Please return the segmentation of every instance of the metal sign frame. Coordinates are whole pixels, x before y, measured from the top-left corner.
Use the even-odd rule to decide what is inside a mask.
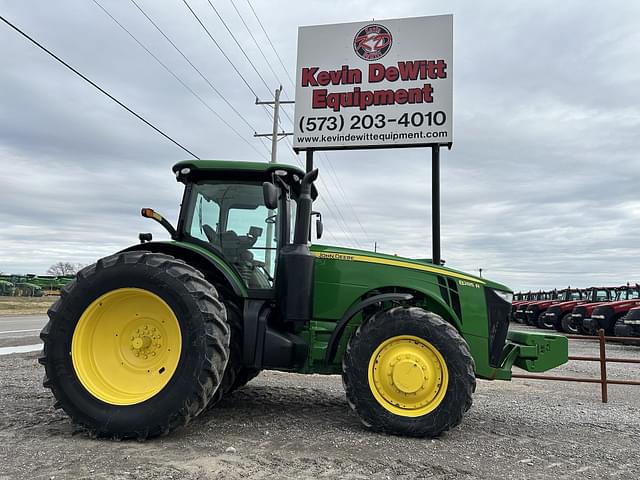
[[[342,143],[344,144],[324,146],[315,144],[307,147],[302,143],[294,142],[293,149],[297,155],[302,151],[306,152],[306,172],[313,170],[314,166],[314,151],[350,150],[400,148],[431,148],[432,178],[432,264],[441,265],[441,239],[440,228],[441,224],[440,209],[440,151],[442,146],[451,149],[453,139],[451,134],[453,118],[452,107],[452,80],[451,75],[447,68],[452,68],[453,58],[452,44],[446,43],[450,37],[442,36],[452,34],[453,15],[440,15],[434,17],[448,17],[436,20],[432,16],[426,21],[423,17],[374,21],[369,23],[365,22],[356,22],[344,24],[328,25],[327,29],[333,29],[334,37],[337,35],[336,30],[354,27],[361,23],[361,31],[356,32],[353,47],[356,57],[361,57],[352,64],[339,55],[347,54],[341,50],[334,54],[343,60],[342,74],[349,75],[349,67],[353,65],[352,71],[358,73],[360,79],[354,82],[347,80],[343,83],[336,76],[335,83],[330,84],[336,86],[356,84],[365,88],[370,88],[380,82],[380,88],[392,88],[392,85],[385,85],[385,81],[370,79],[363,82],[365,69],[363,65],[372,65],[368,62],[374,61],[383,63],[382,58],[393,59],[389,65],[393,66],[393,61],[398,62],[398,68],[407,61],[414,62],[415,55],[421,55],[422,47],[417,49],[413,46],[417,44],[418,37],[424,41],[424,27],[428,24],[431,30],[425,34],[435,49],[430,52],[436,52],[433,62],[425,60],[425,65],[433,63],[433,72],[437,72],[437,68],[441,68],[439,74],[427,77],[419,77],[421,81],[429,79],[446,80],[444,91],[444,100],[431,105],[429,112],[440,109],[447,115],[445,132],[449,132],[448,142],[436,141],[420,143],[381,143],[369,144],[345,145],[342,141],[332,143]],[[298,60],[296,70],[296,108],[299,104],[298,94],[303,98],[308,99],[309,93],[301,87],[309,87],[304,83],[298,84],[304,76],[303,66],[308,69],[307,65],[312,64],[301,60],[307,48],[313,49],[315,44],[313,42],[325,26],[307,27],[311,38],[305,41],[303,49],[301,28],[298,40]],[[324,45],[321,50],[317,50],[319,57],[311,56],[315,59],[313,63],[316,73],[318,68],[327,68],[327,70],[319,72],[324,74],[324,79],[328,82],[327,72],[332,68],[334,52],[330,46]],[[362,39],[367,42],[382,42],[377,44],[378,51],[371,53],[374,57],[368,56],[366,51],[358,52],[360,34],[370,27],[379,27],[382,31],[375,33],[377,40]],[[407,26],[403,32],[405,40],[401,48],[397,42],[392,44],[393,31],[384,25],[395,23],[397,28],[400,21]],[[294,131],[300,130],[300,134],[304,133],[303,122],[307,106],[300,113],[296,112],[294,123]],[[412,88],[417,86],[418,77],[416,72],[416,77],[402,78],[402,82],[409,82],[405,88]],[[403,110],[404,104],[393,104],[388,106],[392,111]],[[339,48],[343,50],[347,48],[345,43],[341,40]],[[399,77],[388,80],[395,85]],[[329,84],[325,82],[321,82],[322,87]],[[339,71],[335,71],[338,77],[341,75]],[[376,132],[384,135],[384,130]],[[416,129],[408,131],[413,134]],[[340,30],[339,37],[344,35]],[[386,110],[378,110],[378,112],[386,112]],[[349,127],[346,132],[352,132]],[[299,119],[300,125],[295,124]],[[417,22],[431,22],[421,24]],[[336,57],[336,62],[341,61]],[[429,89],[432,83],[428,83]],[[331,91],[325,89],[325,93]],[[368,29],[365,34],[369,35]],[[411,109],[404,111],[408,113]],[[387,79],[386,74],[383,80]],[[332,51],[328,55],[327,51]],[[440,58],[444,60],[436,60]]]
[[[432,144],[424,145],[431,148],[432,172],[432,264],[441,265],[441,238],[440,229],[441,225],[440,214],[440,147],[445,146],[450,150],[453,144],[449,143],[447,144]],[[306,171],[309,172],[313,170],[314,166],[314,152],[316,149],[305,149],[306,157]],[[346,148],[329,148],[325,149],[317,149],[326,151],[333,150],[345,150]],[[425,148],[421,145],[420,147],[416,146],[406,146],[402,148]],[[356,148],[347,148],[350,150],[355,150]],[[295,153],[300,153],[297,149]],[[377,148],[385,148],[383,147],[374,147]]]

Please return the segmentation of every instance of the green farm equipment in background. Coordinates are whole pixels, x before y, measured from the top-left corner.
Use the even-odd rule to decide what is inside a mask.
[[[59,295],[61,288],[73,280],[74,276],[61,276],[39,275],[38,276],[32,275],[27,275],[28,281],[42,288],[46,296],[47,295]]]
[[[2,287],[0,287],[0,295],[30,296],[59,295],[61,288],[72,281],[75,276],[50,276],[46,275],[40,276],[31,274],[25,275],[0,275],[0,282],[6,282],[16,287],[9,293],[3,293]],[[6,292],[10,292],[7,288]]]
[[[13,295],[23,297],[41,297],[45,294],[43,289],[38,285],[34,283],[24,282],[20,282],[15,284],[15,291]]]
[[[15,291],[15,285],[11,282],[6,280],[0,279],[0,296],[10,296],[14,295]]]

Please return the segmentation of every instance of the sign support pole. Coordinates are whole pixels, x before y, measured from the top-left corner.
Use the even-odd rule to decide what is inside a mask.
[[[306,171],[307,173],[313,170],[314,166],[313,158],[313,154],[314,150],[313,149],[310,149],[306,150]]]
[[[432,147],[432,251],[432,263],[435,265],[441,265],[440,231],[440,145],[433,145]]]

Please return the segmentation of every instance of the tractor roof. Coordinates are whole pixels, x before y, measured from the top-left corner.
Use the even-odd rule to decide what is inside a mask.
[[[244,172],[267,173],[277,170],[284,170],[290,173],[295,173],[300,177],[304,177],[304,171],[295,166],[287,164],[260,162],[218,160],[185,160],[174,165],[172,169],[175,174],[186,168],[205,174],[209,172]]]
[[[258,181],[262,182],[271,179],[272,172],[276,172],[278,176],[291,185],[295,195],[299,194],[300,183],[305,174],[303,170],[293,165],[277,163],[218,160],[185,160],[174,165],[172,169],[176,176],[177,180],[183,183],[212,180],[235,179]],[[311,195],[314,200],[318,197],[317,188],[313,184]]]

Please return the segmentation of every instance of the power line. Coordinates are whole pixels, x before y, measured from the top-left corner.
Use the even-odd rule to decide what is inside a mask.
[[[297,156],[294,154],[293,156],[295,161],[300,167],[303,171],[306,170],[304,166]],[[327,229],[326,232],[327,233],[332,237],[334,242],[338,242],[337,238],[334,236],[330,229]],[[326,202],[323,197],[319,197],[323,202],[326,206],[328,206]]]
[[[279,79],[277,74],[271,65],[259,43],[257,41],[251,30],[245,21],[244,18],[235,4],[234,0],[229,0],[232,6],[239,17],[242,23],[247,31],[264,59],[266,64],[276,79],[280,84],[282,83]]]
[[[347,223],[341,211],[330,190],[324,186],[324,182],[323,179],[319,178],[318,183],[325,191],[328,201],[321,197],[330,213],[335,217],[337,223],[345,236],[352,245],[357,248],[361,248],[357,239],[351,232]],[[293,152],[293,148],[289,139],[285,136],[285,140],[291,148],[290,152],[299,163],[299,160]],[[335,208],[335,212],[328,202],[330,201]]]
[[[346,239],[356,248],[361,248],[360,245],[355,236],[353,236],[343,216],[339,206],[336,203],[332,195],[322,179],[318,179],[318,183],[322,190],[324,188],[324,195],[328,196],[328,201],[323,197],[323,201],[326,207],[335,219]],[[333,207],[330,205],[333,204]]]
[[[273,129],[271,134],[260,134],[261,137],[266,136],[270,136],[272,140],[272,161],[275,161],[275,157],[277,149],[277,142],[282,134],[291,147],[290,141],[286,138],[286,134],[282,133],[283,134],[278,133],[278,126],[282,124],[279,122],[280,100],[280,88],[276,92],[274,102],[259,102],[261,105],[272,104],[274,109],[273,122]],[[306,169],[302,165],[297,155],[296,156],[291,149],[290,152],[296,162],[300,165],[303,170]],[[358,241],[354,242],[353,238],[350,237],[346,230],[342,229],[345,235],[355,246]],[[346,222],[336,203],[335,207],[338,211],[338,213],[342,218],[344,225],[347,226]],[[327,188],[327,197],[334,201]],[[332,210],[330,205],[326,203],[327,208]],[[338,222],[338,217],[336,214],[336,222]],[[321,180],[317,181],[321,183]]]
[[[363,226],[355,209],[352,204],[347,197],[338,176],[332,163],[326,153],[322,152],[322,155],[325,159],[329,168],[335,179],[335,183],[342,197],[347,204],[347,205],[351,210],[362,232],[365,236],[368,241],[371,242],[371,239],[366,231]]]
[[[268,91],[270,92],[270,88],[264,78],[258,70],[241,45],[218,11],[210,0],[207,1],[219,19],[234,41],[255,72],[258,76]]]
[[[56,55],[30,36],[2,16],[0,16],[0,20],[1,20],[32,43],[56,60],[84,80],[131,114],[160,134],[194,158],[199,160],[200,158],[184,146],[127,106],[94,82]]]
[[[326,206],[328,207],[330,212],[336,217],[336,220],[341,220],[343,226],[342,230],[345,235],[353,245],[357,248],[362,248],[357,238],[353,233],[349,227],[349,224],[347,223],[339,205],[337,203],[330,190],[326,185],[323,179],[320,179],[318,183],[325,190],[325,194],[329,197],[329,201],[332,203],[335,208],[335,211],[330,207],[328,202],[326,202]],[[335,213],[337,210],[337,216]]]
[[[282,88],[282,92],[286,94],[284,87],[282,87],[283,83],[280,79],[279,75],[275,71],[272,66],[270,61],[268,60],[264,51],[257,40],[235,3],[234,0],[229,0],[232,6],[236,12],[245,28],[249,34],[253,41],[253,42],[258,49],[266,64]],[[293,120],[289,114],[286,110],[282,109],[283,113],[291,123],[293,126]],[[279,124],[282,126],[279,118],[278,120]]]
[[[188,85],[172,70],[163,62],[141,42],[101,4],[96,0],[92,0],[104,13],[124,31],[148,54],[183,86],[188,91],[197,99],[213,114],[239,137],[244,142],[258,154],[262,155],[259,151],[228,122],[215,110],[198,94]]]
[[[258,16],[250,2],[247,0],[249,6],[269,43],[291,84],[295,88],[295,84],[290,75],[270,38]],[[278,80],[282,84],[277,74],[272,70],[270,62],[266,58],[266,56],[248,27],[237,8],[233,0],[230,0],[233,7],[237,12],[248,31],[254,42],[265,59],[267,64]],[[282,112],[293,125],[293,120],[286,110],[283,109]]]
[[[244,50],[233,33],[211,1],[207,1],[247,60],[268,89],[268,85]],[[186,0],[182,0],[203,28],[210,38],[229,62],[253,94],[257,97],[254,91],[217,42],[213,37],[194,11],[189,5]],[[326,189],[327,195],[329,199],[334,205],[337,212],[336,220],[340,217],[344,226],[343,231],[345,235],[354,245],[360,247],[356,237],[351,233],[347,223],[338,205],[332,195],[329,189]],[[274,52],[291,83],[295,85],[265,29],[251,4],[247,1]],[[266,60],[265,56],[243,18],[240,14],[232,0],[231,1],[232,5],[240,17],[243,23]],[[293,125],[293,120],[286,111],[282,111],[289,120]],[[328,202],[324,202],[330,210],[332,210]],[[299,161],[296,155],[292,153],[297,162]],[[282,126],[279,117],[277,121]],[[291,143],[287,140],[288,144],[292,147]],[[358,218],[357,222],[361,224]],[[265,106],[262,107],[267,111]],[[272,71],[276,77],[278,76]]]
[[[295,83],[289,73],[271,39],[253,6],[249,0],[247,2],[252,12],[277,58],[281,66],[293,87],[295,88]],[[361,223],[354,208],[347,199],[341,186],[338,178],[334,171],[336,179],[337,190],[341,191],[344,199],[354,214],[356,220],[364,234],[368,239],[368,236]],[[287,112],[286,110],[282,110],[284,114],[293,125],[293,120]],[[344,218],[339,208],[336,203],[336,208],[344,223]],[[230,0],[236,11],[242,20],[242,17],[235,6],[233,0]],[[328,159],[325,154],[325,157],[329,163],[330,167],[333,168]],[[288,144],[293,148],[291,144],[287,139]],[[248,28],[245,22],[242,23]],[[254,40],[255,43],[255,38],[251,35]]]
[[[253,87],[249,83],[219,44],[215,39],[195,12],[191,7],[186,0],[183,0],[183,2],[199,23],[213,42],[245,84],[257,100],[258,96]],[[244,56],[263,83],[265,87],[269,90],[269,86],[262,75],[258,70],[253,62],[249,57],[225,21],[210,0],[207,0],[210,6],[213,10]],[[262,105],[263,110],[269,119],[273,119],[266,106]],[[285,111],[285,115],[292,121],[288,114]]]
[[[280,63],[285,73],[293,86],[295,86],[295,82],[294,82],[289,74],[287,69],[284,64],[276,49],[271,40],[257,14],[249,0],[246,0],[257,21],[266,37],[269,43]]]
[[[236,72],[240,77],[245,85],[251,92],[255,98],[258,98],[258,95],[245,78],[218,43],[204,24],[195,12],[191,7],[186,0],[182,0],[185,5],[189,10],[197,21],[205,31],[208,36],[221,53]]]
[[[294,122],[290,115],[284,109],[282,110],[284,114],[291,123],[292,127],[292,131],[294,128]]]
[[[157,24],[138,4],[135,0],[130,0],[136,7],[155,28],[167,41],[199,75],[209,86],[249,128],[255,132],[256,128],[247,120],[213,84],[202,72],[183,52],[161,28]]]
[[[205,31],[208,36],[214,44],[222,54],[238,75],[256,99],[259,98],[257,94],[236,66],[231,60],[230,58],[215,39],[195,12],[191,7],[186,0],[182,0],[197,21]],[[266,114],[268,118],[271,118],[268,111],[263,104],[263,109]]]

